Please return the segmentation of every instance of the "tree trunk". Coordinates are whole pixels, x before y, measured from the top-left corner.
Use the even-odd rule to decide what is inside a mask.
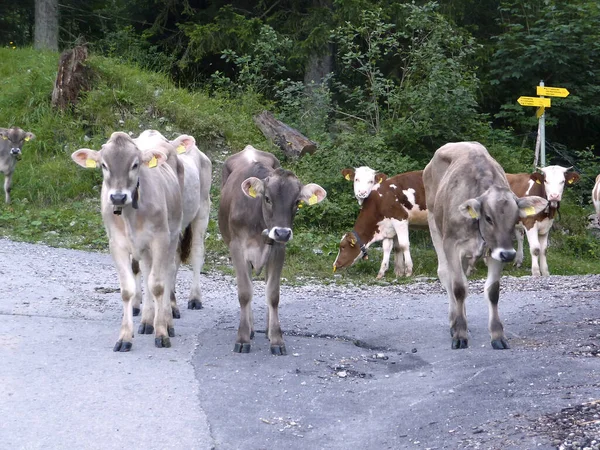
[[[84,63],[88,55],[86,45],[81,45],[69,50],[65,50],[60,57],[58,71],[52,95],[52,106],[59,109],[64,110],[69,107],[76,104],[80,91],[89,89],[90,81],[90,74],[89,70]]]
[[[333,65],[332,46],[329,44],[327,52],[321,54],[313,53],[310,57],[305,68],[304,83],[308,88],[313,84],[318,85],[322,83],[325,76],[333,71]]]
[[[308,153],[313,154],[316,150],[316,143],[307,138],[297,131],[284,123],[278,120],[268,111],[264,111],[253,118],[257,126],[263,133],[267,137],[280,147],[286,156],[290,158],[297,158]]]
[[[35,0],[35,21],[34,44],[34,49],[46,49],[58,51],[59,24],[58,21],[58,0]]]

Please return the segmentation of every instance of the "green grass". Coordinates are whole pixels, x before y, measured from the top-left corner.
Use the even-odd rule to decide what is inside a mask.
[[[94,73],[92,87],[72,110],[61,112],[51,109],[50,100],[58,62],[58,54],[24,49],[0,49],[0,127],[16,125],[35,134],[36,138],[25,145],[13,179],[12,204],[8,206],[0,201],[0,235],[28,242],[40,242],[55,246],[107,252],[107,241],[99,210],[99,196],[102,179],[100,171],[84,170],[71,161],[71,152],[83,147],[99,149],[113,131],[126,131],[136,135],[144,129],[155,128],[170,138],[181,133],[194,135],[201,149],[213,160],[216,178],[219,179],[220,164],[227,156],[248,144],[280,154],[264,137],[253,123],[252,116],[268,106],[252,93],[239,98],[178,89],[164,74],[149,72],[102,57],[91,57],[88,64]],[[404,283],[412,279],[394,279],[392,265],[383,281],[374,281],[381,262],[381,251],[370,250],[370,258],[334,275],[332,269],[341,236],[350,229],[358,210],[350,186],[338,173],[347,163],[337,159],[356,152],[352,145],[340,141],[341,147],[321,150],[321,155],[305,158],[291,165],[282,158],[283,164],[296,170],[304,182],[319,182],[328,192],[328,199],[321,204],[304,209],[298,213],[293,241],[289,243],[283,277],[288,284],[313,280],[324,283]],[[574,196],[567,194],[561,210],[562,216],[552,233],[549,254],[550,271],[554,274],[576,274],[599,273],[600,242],[586,228],[590,205],[577,205]],[[228,250],[219,237],[216,217],[219,195],[218,182],[214,182],[212,191],[213,205],[206,244],[206,269],[233,273],[228,257]],[[437,260],[428,233],[423,231],[411,232],[411,247],[415,276],[436,277]],[[523,269],[506,268],[504,272],[515,275],[529,275],[530,260],[527,250]],[[480,262],[474,277],[485,277],[485,267]]]

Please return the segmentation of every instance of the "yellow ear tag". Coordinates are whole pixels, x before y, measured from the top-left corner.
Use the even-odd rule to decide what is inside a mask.
[[[95,160],[89,158],[87,159],[86,160],[86,167],[89,168],[96,168],[97,166],[97,164]]]
[[[569,179],[568,182],[568,184],[571,184],[575,181],[573,179]]]
[[[380,178],[378,182],[380,185],[382,183],[383,179],[384,178]]]
[[[535,215],[535,208],[533,206],[529,206],[529,207],[524,208],[524,212],[528,215],[527,216]]]
[[[177,148],[177,153],[180,154],[185,153],[186,149],[184,145],[182,144],[180,144]]]
[[[153,168],[156,167],[158,162],[156,157],[154,155],[151,160],[148,162],[148,166],[149,168]]]
[[[253,198],[256,198],[257,194],[256,191],[252,185],[248,190],[248,194]]]
[[[301,201],[298,205],[298,208],[302,208],[303,207],[303,203]]]
[[[541,181],[538,179],[536,179],[536,183],[539,184],[541,184]]]
[[[469,206],[468,208],[468,212],[471,217],[475,219],[479,218],[478,217],[477,213],[475,212],[473,208]]]
[[[317,203],[318,203],[318,199],[315,193],[309,198],[308,203],[309,205],[313,205]]]
[[[30,137],[28,136],[24,138],[25,141],[29,141],[30,139]]]
[[[350,175],[348,174],[346,174],[345,177],[346,180],[350,181]]]
[[[3,135],[3,137],[2,135],[3,140],[7,140],[8,138],[8,137]]]

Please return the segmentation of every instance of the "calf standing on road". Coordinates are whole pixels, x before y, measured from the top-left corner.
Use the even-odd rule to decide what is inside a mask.
[[[449,301],[449,318],[453,349],[468,348],[468,332],[465,301],[468,294],[467,269],[482,253],[485,245],[490,249],[491,256],[488,260],[488,274],[484,289],[484,296],[489,306],[489,329],[491,337],[491,344],[494,349],[509,349],[498,312],[500,274],[504,264],[514,260],[516,254],[512,242],[515,226],[519,218],[537,214],[547,206],[547,201],[541,197],[533,196],[518,198],[511,190],[503,169],[489,154],[484,146],[476,142],[459,142],[447,144],[438,149],[424,170],[423,176],[428,214],[429,228],[438,259],[438,276],[448,295]]]
[[[101,150],[80,149],[72,154],[72,159],[84,168],[102,167],[103,179],[101,194],[101,211],[109,242],[110,251],[118,273],[123,304],[123,318],[118,340],[114,347],[114,351],[128,352],[132,347],[133,329],[133,308],[132,301],[136,293],[136,280],[132,266],[134,262],[139,262],[149,290],[148,294],[151,300],[143,303],[140,333],[155,334],[155,346],[160,347],[171,347],[170,337],[174,336],[173,318],[170,303],[170,295],[175,274],[175,258],[181,230],[182,206],[180,185],[175,171],[166,163],[167,155],[157,147],[142,152],[127,134],[115,131]]]
[[[301,201],[311,206],[326,198],[326,191],[316,184],[303,185],[292,172],[282,169],[276,157],[247,145],[244,150],[227,158],[223,168],[220,204],[218,218],[220,232],[229,249],[236,275],[240,312],[240,322],[234,352],[249,353],[251,345],[250,341],[255,333],[251,305],[253,290],[251,275],[253,270],[257,273],[266,268],[267,331],[272,355],[285,355],[286,351],[279,320],[278,309],[280,294],[280,279],[285,256],[286,243],[292,239],[292,223]]]
[[[21,158],[21,154],[23,143],[35,138],[34,134],[30,132],[26,132],[20,128],[16,127],[9,128],[11,129],[0,128],[0,170],[5,176],[4,182],[5,202],[10,204],[10,193],[12,185],[12,177],[17,161]]]

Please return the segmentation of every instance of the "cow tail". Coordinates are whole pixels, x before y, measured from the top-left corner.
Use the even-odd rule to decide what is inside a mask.
[[[193,233],[192,229],[191,224],[186,227],[184,231],[180,237],[180,243],[179,247],[180,257],[181,262],[185,263],[188,262],[191,252],[192,243],[193,239]]]

